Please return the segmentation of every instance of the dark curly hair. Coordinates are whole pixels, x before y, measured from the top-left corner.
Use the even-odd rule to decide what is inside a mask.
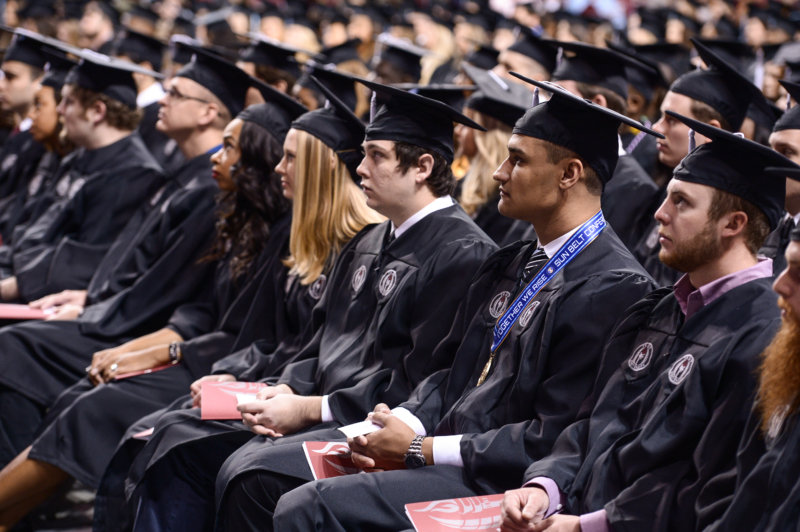
[[[216,260],[229,257],[230,273],[234,282],[243,275],[251,275],[250,267],[261,252],[269,236],[272,225],[289,211],[290,203],[283,197],[279,174],[273,172],[283,155],[282,144],[263,127],[247,121],[242,126],[239,141],[241,158],[231,169],[236,191],[222,192],[218,198],[218,220],[216,224],[216,239],[205,260]]]

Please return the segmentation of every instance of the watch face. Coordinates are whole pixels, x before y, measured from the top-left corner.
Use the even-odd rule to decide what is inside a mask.
[[[408,469],[415,469],[423,467],[426,465],[424,457],[416,454],[407,454],[404,459],[405,464]]]

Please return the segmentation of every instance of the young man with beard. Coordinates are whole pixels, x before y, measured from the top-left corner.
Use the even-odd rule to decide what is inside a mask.
[[[686,125],[670,116],[666,111],[671,111],[731,132],[738,131],[745,117],[749,104],[765,105],[765,100],[759,89],[733,67],[700,43],[693,40],[696,49],[709,70],[695,70],[683,75],[672,84],[661,105],[662,117],[652,128],[666,137],[657,141],[660,161],[670,169],[675,168],[688,153],[689,129]],[[633,248],[633,254],[661,286],[671,286],[680,277],[680,273],[670,268],[659,260],[659,223],[646,213],[656,211],[667,195],[667,180],[640,219],[643,226],[636,230],[641,237]],[[694,139],[697,145],[708,141],[701,135],[697,134]]]
[[[275,530],[402,530],[411,527],[403,508],[406,503],[497,493],[519,483],[530,461],[546,455],[559,433],[575,419],[581,403],[591,390],[603,345],[623,311],[655,286],[601,216],[602,185],[612,178],[618,157],[617,131],[621,123],[638,124],[628,118],[577,97],[555,85],[523,79],[554,94],[551,99],[528,110],[517,123],[508,145],[508,157],[494,175],[501,184],[500,213],[532,224],[540,240],[509,245],[488,259],[475,277],[448,334],[432,353],[435,358],[454,357],[452,367],[437,372],[420,384],[402,405],[391,412],[386,404],[375,404],[370,418],[385,428],[349,442],[357,465],[386,471],[311,482],[309,472],[294,472],[296,489],[277,499],[288,486],[286,469],[272,465],[272,471],[242,471],[225,503],[229,530],[253,530],[251,523],[268,523],[273,512]]]
[[[762,354],[756,403],[751,413],[737,452],[736,467],[708,485],[708,496],[697,502],[702,509],[697,529],[706,532],[721,532],[746,530],[752,532],[783,532],[796,531],[799,523],[800,493],[798,489],[800,474],[800,428],[797,413],[800,390],[800,229],[796,228],[792,231],[786,251],[786,268],[780,273],[772,288],[780,296],[778,301],[782,314],[781,326],[773,340]],[[780,171],[775,177],[783,177],[786,172]]]
[[[777,277],[786,267],[785,253],[791,239],[790,235],[800,220],[800,183],[792,179],[786,179],[786,199],[785,208],[786,212],[778,228],[770,234],[759,253],[773,259],[773,276]],[[787,110],[775,124],[769,142],[773,149],[800,165],[800,107],[796,106]],[[795,101],[800,101],[800,85],[790,82],[781,80],[780,82]]]
[[[234,65],[198,48],[192,61],[179,71],[162,103],[158,127],[175,140],[186,158],[184,165],[135,212],[94,273],[87,290],[69,290],[38,300],[35,306],[42,308],[59,307],[53,320],[20,324],[0,329],[0,465],[4,465],[31,443],[33,434],[46,410],[64,390],[85,376],[94,356],[120,354],[182,340],[176,329],[140,336],[162,328],[178,306],[205,296],[216,266],[211,262],[199,262],[207,253],[214,235],[216,185],[211,175],[210,157],[220,146],[223,132],[231,114],[242,111],[250,78]],[[203,319],[204,305],[197,305],[195,319]],[[137,343],[124,343],[138,337]]]
[[[753,375],[759,356],[780,324],[774,294],[770,289],[772,261],[755,255],[769,232],[780,220],[785,194],[784,179],[762,177],[768,165],[800,170],[799,166],[772,150],[709,125],[669,112],[669,116],[712,140],[694,150],[679,164],[668,187],[668,196],[655,215],[660,224],[661,261],[686,274],[671,288],[658,289],[629,310],[605,348],[600,375],[612,375],[606,385],[600,378],[591,398],[584,404],[579,419],[560,435],[550,455],[533,463],[525,473],[523,488],[507,492],[502,505],[504,530],[601,531],[694,530],[697,517],[694,505],[712,478],[732,467],[755,387]]]
[[[372,90],[382,93],[386,101],[366,128],[363,158],[359,149],[343,152],[357,167],[368,206],[389,218],[385,223],[365,227],[347,245],[336,259],[325,292],[313,312],[308,341],[266,390],[242,412],[245,424],[259,436],[243,438],[204,438],[195,445],[173,446],[182,424],[170,424],[181,412],[163,415],[154,429],[176,431],[153,442],[164,447],[145,447],[131,471],[144,474],[130,481],[137,488],[132,507],[138,510],[134,530],[200,530],[213,526],[215,480],[226,459],[233,477],[243,470],[280,468],[296,475],[280,487],[286,490],[307,479],[308,469],[301,442],[312,439],[322,441],[342,434],[335,429],[363,419],[376,403],[399,404],[421,380],[453,363],[450,355],[430,356],[439,340],[445,336],[475,271],[498,248],[450,197],[456,184],[450,168],[453,160],[453,122],[481,130],[479,125],[443,103],[388,86],[360,80]],[[280,448],[291,450],[286,458]]]

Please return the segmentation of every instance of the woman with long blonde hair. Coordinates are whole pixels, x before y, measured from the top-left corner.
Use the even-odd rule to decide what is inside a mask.
[[[500,245],[514,221],[501,215],[498,210],[499,197],[499,183],[493,179],[494,172],[507,157],[507,145],[512,133],[514,123],[523,115],[530,103],[530,92],[520,85],[493,76],[487,71],[465,64],[465,71],[481,89],[469,97],[465,104],[464,114],[483,126],[488,131],[482,132],[461,125],[457,126],[456,131],[462,152],[469,160],[469,168],[461,183],[459,201],[464,209],[484,232]]]
[[[277,167],[285,197],[294,201],[288,258],[283,261],[289,272],[285,284],[287,295],[303,293],[316,300],[323,296],[328,273],[340,251],[365,225],[383,220],[379,215],[367,207],[364,194],[356,184],[356,168],[363,156],[360,145],[364,137],[364,126],[341,101],[326,92],[333,105],[303,114],[293,122],[284,142],[284,155]],[[213,500],[216,474],[229,454],[252,438],[252,432],[238,421],[201,421],[200,409],[189,409],[190,401],[142,420],[128,430],[131,435],[139,426],[156,427],[148,443],[129,471],[132,449],[137,446],[122,442],[114,469],[105,473],[110,485],[123,484],[117,475],[129,475],[129,482],[137,486],[135,494],[138,503],[128,506],[138,509],[134,530],[161,530],[166,522],[182,523],[181,530],[205,530],[214,523],[214,504],[193,505],[200,500]],[[210,375],[192,384],[193,404],[202,406],[201,384],[206,382],[259,381],[277,374],[290,361],[285,354],[295,352],[302,343],[299,338],[292,338],[267,353],[257,343],[218,362]],[[95,530],[113,530],[119,518],[113,515],[121,505],[104,504],[103,524],[95,523]],[[203,481],[179,465],[187,454],[198,464],[202,464]]]

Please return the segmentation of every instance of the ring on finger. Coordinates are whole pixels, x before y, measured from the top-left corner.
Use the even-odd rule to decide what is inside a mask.
[[[110,371],[115,372],[118,370],[118,365],[119,364],[115,363],[110,366]]]

